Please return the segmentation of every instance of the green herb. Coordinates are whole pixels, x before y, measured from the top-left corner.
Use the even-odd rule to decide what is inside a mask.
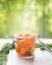
[[[6,65],[7,59],[7,55],[8,55],[10,50],[15,48],[14,42],[13,44],[7,43],[4,45],[3,45],[2,49],[0,51],[0,65]]]
[[[10,44],[8,43],[4,45],[3,46],[0,52],[0,53],[4,53],[8,54],[10,49]]]
[[[42,51],[46,49],[42,47],[41,44],[37,43],[35,46],[37,47],[35,48],[40,48]],[[49,46],[52,50],[52,42],[51,44],[47,44],[47,46]]]
[[[42,47],[41,44],[37,43],[35,46],[37,47],[35,48],[41,48]],[[51,49],[52,47],[52,42],[51,44],[47,44]]]
[[[0,65],[6,65],[7,59],[7,54],[3,53],[0,53]]]
[[[36,48],[40,48],[41,46],[41,45],[37,43],[35,46]]]

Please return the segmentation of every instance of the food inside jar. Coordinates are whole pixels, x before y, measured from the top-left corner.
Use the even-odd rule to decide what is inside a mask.
[[[28,56],[32,56],[34,49],[34,36],[32,36],[32,38],[30,34],[21,35],[20,33],[20,35],[25,37],[25,38],[20,37],[22,38],[18,37],[20,38],[16,38],[16,43],[17,47],[16,45],[16,51],[19,55],[24,57]],[[31,37],[29,38],[25,39],[27,38],[26,37]]]

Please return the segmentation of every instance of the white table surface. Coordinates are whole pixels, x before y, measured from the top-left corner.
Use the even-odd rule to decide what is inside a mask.
[[[8,56],[8,58],[7,65],[52,65],[52,55],[50,54],[46,51],[42,51],[38,48],[39,49],[36,49],[34,54],[34,58],[27,60],[28,59],[23,59],[19,57],[17,56],[19,55],[17,55],[15,50],[11,50]],[[0,39],[0,49],[5,43],[9,42],[7,43],[12,43],[12,39]],[[52,43],[52,39],[43,39],[41,40],[47,43]],[[38,40],[35,41],[38,42]]]
[[[39,49],[36,49],[34,54],[34,58],[30,59],[23,59],[18,56],[15,50],[11,50],[8,56],[8,58],[7,65],[52,65],[52,55],[50,54],[46,51],[42,51],[38,48]]]
[[[0,39],[0,48],[6,43],[12,43],[12,39]],[[52,39],[45,39],[41,38],[41,40],[45,43],[52,43]],[[39,43],[38,39],[36,39],[36,43]]]

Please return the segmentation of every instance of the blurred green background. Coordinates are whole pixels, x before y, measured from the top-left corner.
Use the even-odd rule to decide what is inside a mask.
[[[46,38],[52,38],[52,0],[0,0],[0,38],[7,38],[13,35],[13,34],[21,32],[22,34],[22,32],[26,33],[27,32],[36,33],[40,35],[41,37]]]

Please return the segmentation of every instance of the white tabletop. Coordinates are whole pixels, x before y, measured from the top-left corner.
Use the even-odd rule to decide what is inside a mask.
[[[13,40],[11,39],[0,39],[0,48],[6,43],[12,43]],[[47,39],[41,38],[41,40],[45,43],[52,43],[52,39]],[[36,39],[36,43],[39,43],[38,39]]]
[[[36,49],[34,54],[34,58],[30,59],[23,59],[18,56],[15,50],[11,50],[8,56],[8,58],[7,65],[52,65],[52,55],[50,54],[46,51],[42,51],[38,48],[39,49]]]
[[[28,60],[26,59],[22,59],[19,57],[17,56],[19,55],[17,55],[15,50],[11,50],[8,56],[8,58],[7,65],[52,65],[52,55],[50,54],[46,51],[42,51],[38,48],[39,49],[36,49],[34,54],[34,58]],[[12,43],[12,39],[0,39],[0,48],[4,45],[2,44],[8,43]],[[43,42],[48,43],[52,43],[52,39],[42,39]],[[38,42],[38,40],[35,41]]]

